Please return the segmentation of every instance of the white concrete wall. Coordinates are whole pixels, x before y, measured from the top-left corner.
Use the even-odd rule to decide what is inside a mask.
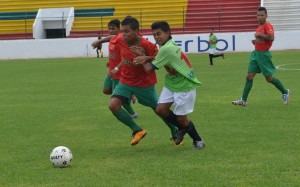
[[[46,38],[46,34],[45,29],[59,29],[63,28],[66,29],[66,36],[69,36],[74,20],[74,9],[75,8],[72,7],[68,8],[53,8],[39,9],[39,10],[33,25],[33,38],[38,39],[44,39]]]
[[[41,58],[62,58],[85,57],[96,57],[96,50],[91,48],[91,43],[97,39],[96,37],[94,38],[79,38],[51,39],[29,40],[0,40],[0,59],[18,59]],[[219,40],[220,40],[217,45],[217,51],[232,52],[251,51],[255,48],[251,42],[254,37],[253,32],[249,32],[247,33],[216,33]],[[207,53],[208,47],[208,34],[191,34],[187,35],[174,35],[173,38],[176,43],[187,53]],[[300,49],[300,31],[282,31],[280,32],[275,32],[275,40],[271,49],[272,50]],[[105,58],[108,55],[107,44],[103,44],[103,49]],[[145,37],[154,42],[153,36],[145,36]]]

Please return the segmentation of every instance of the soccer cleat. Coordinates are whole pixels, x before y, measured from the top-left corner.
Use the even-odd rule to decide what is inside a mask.
[[[291,90],[287,89],[287,94],[282,94],[283,101],[285,105],[288,104],[290,97],[290,91]]]
[[[232,104],[240,106],[246,106],[247,105],[247,101],[246,103],[242,98],[239,99],[235,101],[232,101]]]
[[[133,136],[133,138],[131,142],[131,145],[135,145],[139,143],[141,139],[145,137],[147,133],[146,130],[143,129],[143,130],[135,132],[134,132],[132,136]]]
[[[175,145],[181,145],[183,142],[184,136],[186,133],[187,132],[183,129],[184,130],[177,131],[171,139],[172,140],[174,141]]]
[[[199,150],[204,148],[205,146],[205,145],[204,141],[194,141],[193,144],[193,149],[195,150]]]
[[[177,144],[176,145],[176,140],[174,136],[169,140],[172,140],[176,146],[182,145],[183,144],[183,140]]]
[[[225,59],[225,55],[223,54],[220,56],[224,59]]]
[[[138,114],[137,113],[133,113],[135,114],[131,115],[131,118],[134,119],[138,118]]]

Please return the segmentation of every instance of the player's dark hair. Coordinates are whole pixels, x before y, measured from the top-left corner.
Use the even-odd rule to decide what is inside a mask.
[[[111,20],[108,24],[108,26],[113,25],[117,27],[118,28],[120,28],[120,20],[118,19],[115,19]]]
[[[168,22],[164,21],[156,21],[158,22],[154,22],[151,26],[152,30],[160,29],[165,32],[170,32],[170,37],[169,35],[170,40],[172,38],[171,35],[171,30],[169,25]]]
[[[259,6],[258,11],[264,11],[267,16],[267,9],[264,7],[260,7]]]
[[[128,25],[129,25],[132,30],[139,30],[139,23],[137,19],[133,17],[129,16],[126,16],[122,21],[121,25],[123,26]]]

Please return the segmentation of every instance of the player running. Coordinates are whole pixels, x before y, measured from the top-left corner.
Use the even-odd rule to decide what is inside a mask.
[[[151,56],[139,56],[134,59],[135,63],[142,64],[149,73],[153,72],[164,67],[168,72],[165,77],[165,85],[163,88],[159,98],[158,105],[156,108],[156,113],[163,118],[167,118],[179,124],[180,131],[175,136],[175,142],[177,145],[181,143],[176,139],[181,140],[185,133],[188,133],[193,140],[193,146],[196,151],[205,147],[205,143],[199,135],[192,121],[186,116],[190,113],[193,112],[196,95],[196,88],[200,86],[201,84],[195,75],[191,64],[189,60],[186,56],[172,39],[170,27],[168,23],[164,21],[160,21],[152,23],[152,30],[155,41],[160,47],[159,51],[155,58]],[[174,111],[170,110],[171,106],[174,106]]]
[[[257,18],[259,25],[254,35],[256,39],[251,41],[255,46],[255,50],[251,54],[249,63],[248,68],[248,72],[246,76],[246,81],[243,92],[242,98],[232,102],[232,104],[242,106],[247,106],[247,99],[253,84],[253,80],[257,72],[258,73],[262,73],[265,77],[266,81],[272,84],[282,93],[282,97],[284,104],[288,104],[290,96],[290,89],[285,89],[283,85],[280,80],[272,76],[276,70],[272,62],[272,56],[269,50],[273,44],[274,38],[274,31],[273,27],[267,20],[267,11],[265,7],[260,7],[257,12]]]
[[[121,77],[121,72],[118,68],[118,70],[115,69],[119,64],[121,61],[121,55],[118,47],[111,43],[109,43],[108,48],[109,53],[108,57],[108,61],[107,65],[109,69],[108,73],[104,82],[103,89],[103,93],[108,95],[112,94],[112,92],[119,83],[120,75]],[[116,35],[120,33],[120,20],[116,19],[112,19],[108,24],[108,31],[110,35]],[[130,100],[127,101],[129,102],[125,102],[124,101],[123,106],[125,109],[131,116],[134,119],[138,117],[138,115],[132,108]],[[135,99],[132,101],[134,102]],[[134,96],[132,97],[135,98]]]

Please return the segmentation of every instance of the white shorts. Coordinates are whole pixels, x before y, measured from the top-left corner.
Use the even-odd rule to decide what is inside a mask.
[[[173,92],[168,89],[165,87],[163,87],[162,91],[159,98],[158,103],[173,103],[174,111],[173,109],[174,114],[179,115],[186,115],[194,111],[194,105],[196,97],[196,91],[195,89],[187,92]]]
[[[210,48],[209,50],[209,54],[215,54],[216,52],[216,48]]]

